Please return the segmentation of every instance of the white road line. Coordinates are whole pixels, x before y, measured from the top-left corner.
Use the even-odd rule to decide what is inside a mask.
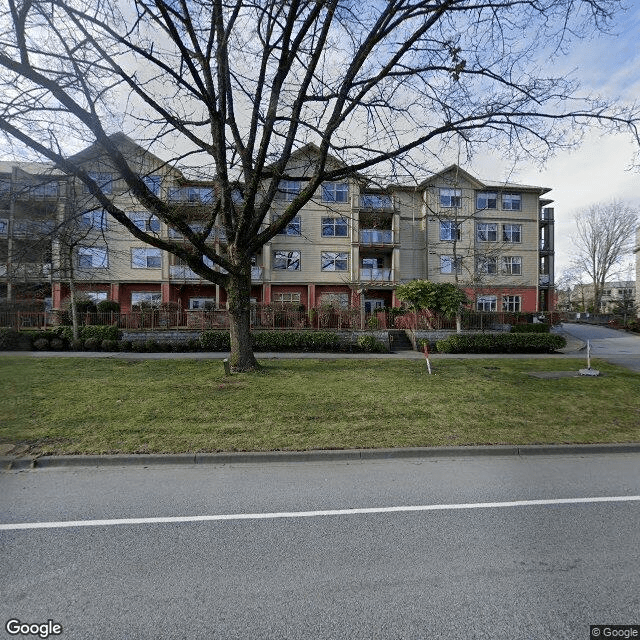
[[[220,514],[214,515],[135,518],[49,522],[39,522],[0,524],[0,531],[39,529],[52,529],[63,528],[153,524],[173,524],[197,522],[294,518],[390,513],[440,511],[472,509],[484,509],[514,507],[562,505],[640,501],[640,496],[611,496],[579,498],[526,500],[503,502],[448,504],[361,508],[289,512]]]

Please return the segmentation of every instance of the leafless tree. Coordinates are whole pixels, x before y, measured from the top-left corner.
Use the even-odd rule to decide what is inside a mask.
[[[594,204],[576,216],[576,233],[573,237],[573,244],[575,252],[574,265],[589,277],[593,285],[594,312],[600,311],[603,290],[606,280],[613,275],[613,271],[632,250],[635,230],[638,220],[638,211],[618,200],[614,200],[609,203]]]
[[[239,371],[256,367],[250,341],[250,290],[251,256],[291,221],[324,181],[340,180],[357,172],[391,176],[419,171],[453,144],[469,155],[477,148],[500,148],[514,156],[520,151],[541,156],[556,148],[576,144],[585,125],[596,124],[627,131],[638,140],[638,110],[582,95],[574,78],[541,72],[540,59],[551,60],[564,54],[571,39],[607,29],[620,6],[619,0],[397,0],[365,2],[350,0],[120,0],[7,0],[0,9],[0,126],[9,145],[28,148],[83,182],[108,213],[140,240],[178,256],[194,272],[226,289],[231,319],[232,366]],[[187,163],[218,183],[217,197],[208,210],[209,222],[223,225],[228,243],[217,253],[202,232],[191,229],[182,212],[150,191],[109,135],[120,128],[172,164]],[[138,229],[73,157],[86,143],[95,143],[144,207],[184,236],[185,244]],[[287,174],[291,153],[310,141],[317,145],[316,159],[299,193],[271,216],[280,181],[301,176]]]

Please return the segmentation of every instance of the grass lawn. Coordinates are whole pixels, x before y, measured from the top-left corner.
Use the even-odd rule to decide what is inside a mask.
[[[494,444],[623,442],[640,440],[640,375],[602,362],[593,362],[603,376],[542,379],[527,374],[535,371],[576,370],[584,366],[583,360],[534,359],[530,360],[436,360],[434,376],[428,376],[423,361],[357,360],[265,360],[263,372],[224,377],[222,362],[201,360],[135,361],[107,359],[4,357],[0,361],[0,444],[14,444],[31,454],[189,452],[255,450],[290,450]]]

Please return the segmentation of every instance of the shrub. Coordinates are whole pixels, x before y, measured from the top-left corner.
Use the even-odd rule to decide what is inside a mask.
[[[118,327],[110,325],[95,325],[91,326],[85,326],[80,329],[80,337],[86,341],[89,340],[95,340],[100,343],[104,340],[119,340],[121,336],[121,332]]]
[[[144,350],[149,353],[154,353],[159,351],[159,345],[157,341],[153,339],[148,339],[144,341]]]
[[[230,335],[228,331],[220,330],[210,330],[202,333],[199,339],[199,346],[204,351],[230,351]]]
[[[28,350],[30,347],[30,341],[22,334],[11,328],[0,328],[0,350]]]
[[[107,340],[102,340],[101,346],[101,350],[107,352],[114,352],[119,350],[119,341],[115,340]]]
[[[66,345],[65,341],[60,338],[56,337],[52,337],[50,340],[50,349],[56,351],[60,351],[64,350]]]
[[[119,313],[121,308],[119,302],[112,300],[102,300],[97,303],[96,308],[99,313],[108,313],[110,312]]]
[[[266,330],[252,333],[253,348],[258,351],[339,351],[342,347],[340,337],[337,333],[329,331],[272,331]]]
[[[549,353],[566,346],[566,339],[560,335],[550,334],[525,333],[523,334],[503,333],[501,334],[479,334],[455,335],[436,343],[438,351],[442,353]]]
[[[97,338],[89,338],[84,340],[84,344],[85,350],[90,351],[101,351],[101,345],[102,341]]]
[[[136,353],[144,353],[146,350],[146,346],[145,342],[141,341],[135,341],[130,343],[131,345],[130,351]]]
[[[357,340],[357,344],[359,349],[364,352],[377,353],[384,353],[388,351],[388,350],[384,343],[371,335],[360,335]]]
[[[45,338],[38,338],[33,341],[33,347],[35,350],[42,351],[48,350],[50,345],[49,346],[49,341]]]
[[[129,340],[123,340],[118,342],[118,350],[121,352],[130,352],[132,349],[132,342]]]
[[[73,340],[73,338],[70,342],[70,347],[72,351],[83,351],[85,346],[83,340],[81,339]]]
[[[512,325],[510,331],[512,333],[550,333],[550,325],[546,323],[529,323],[527,324],[520,324]]]

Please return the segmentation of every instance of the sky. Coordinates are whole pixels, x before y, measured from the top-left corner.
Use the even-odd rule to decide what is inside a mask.
[[[592,204],[618,199],[640,209],[640,167],[630,171],[634,148],[628,135],[606,135],[593,131],[587,135],[580,148],[570,152],[560,152],[542,167],[532,164],[520,164],[512,174],[510,164],[498,158],[485,157],[472,164],[470,171],[479,177],[491,180],[508,178],[514,182],[548,187],[553,190],[545,196],[554,199],[555,218],[556,280],[570,264],[572,247],[571,238],[575,231],[575,214]],[[574,68],[585,90],[630,101],[640,101],[640,0],[626,0],[630,8],[620,15],[613,26],[614,35],[581,42],[574,46],[571,54],[566,60],[567,69]],[[631,268],[622,273],[622,279],[635,279],[634,259],[630,259]]]

